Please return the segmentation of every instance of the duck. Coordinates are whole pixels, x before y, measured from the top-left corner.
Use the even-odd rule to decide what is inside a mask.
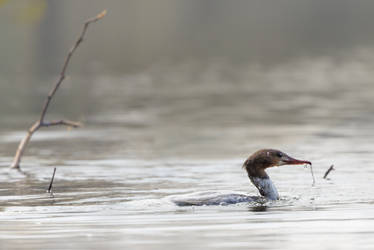
[[[294,158],[279,150],[273,149],[262,149],[257,151],[247,158],[242,167],[246,170],[248,176],[251,182],[258,190],[261,196],[265,197],[269,200],[279,200],[279,194],[275,186],[265,170],[268,168],[281,166],[284,165],[306,165],[304,164],[312,165],[311,161],[299,160]]]
[[[279,200],[280,196],[274,184],[265,170],[268,168],[286,165],[306,165],[304,164],[313,165],[310,161],[296,159],[279,150],[273,149],[262,149],[255,152],[248,157],[241,167],[246,170],[248,176],[252,184],[258,189],[260,196],[251,196],[244,194],[217,194],[213,192],[209,192],[194,194],[188,198],[184,197],[181,199],[173,199],[174,203],[179,206],[193,206],[216,205],[225,205],[243,202],[250,202],[257,201],[260,199],[264,199],[271,201]]]

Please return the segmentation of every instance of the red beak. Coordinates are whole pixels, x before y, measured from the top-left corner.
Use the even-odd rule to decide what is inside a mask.
[[[287,157],[286,159],[282,159],[282,161],[286,163],[288,165],[296,165],[307,164],[312,165],[312,163],[310,161],[298,160],[288,156]]]

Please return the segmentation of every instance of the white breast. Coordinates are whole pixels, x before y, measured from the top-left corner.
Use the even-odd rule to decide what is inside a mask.
[[[271,200],[275,200],[279,199],[279,195],[277,190],[270,178],[251,177],[250,178],[251,182],[257,187],[260,192],[260,194]]]

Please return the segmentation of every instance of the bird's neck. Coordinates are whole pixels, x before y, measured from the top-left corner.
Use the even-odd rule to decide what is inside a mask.
[[[269,176],[266,175],[265,177],[257,177],[249,176],[249,178],[251,181],[257,188],[259,190],[260,194],[270,200],[277,200],[279,199],[279,195],[277,190],[275,186],[269,177]]]

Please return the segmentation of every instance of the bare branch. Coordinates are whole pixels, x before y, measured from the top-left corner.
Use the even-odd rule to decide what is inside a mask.
[[[66,58],[64,63],[60,74],[58,79],[56,83],[49,93],[44,103],[40,116],[39,120],[29,129],[27,134],[23,140],[20,143],[16,152],[11,168],[16,168],[20,169],[20,163],[21,159],[30,140],[32,136],[39,128],[60,125],[70,126],[75,128],[81,126],[81,123],[64,120],[48,122],[44,121],[50,103],[56,92],[65,78],[65,73],[69,64],[71,58],[75,51],[82,42],[83,40],[89,25],[103,18],[106,14],[106,9],[93,18],[89,19],[84,23],[82,31],[80,35],[76,41],[74,45],[70,50]]]
[[[82,125],[81,123],[67,120],[58,120],[60,121],[43,122],[44,123],[40,125],[43,127],[48,127],[53,126],[64,125],[66,126],[75,128],[82,127]]]
[[[63,65],[62,70],[60,74],[60,77],[54,87],[50,92],[47,97],[44,104],[40,118],[41,124],[44,120],[44,118],[47,110],[52,99],[62,82],[65,78],[65,73],[71,58],[75,51],[83,40],[84,37],[86,32],[89,25],[90,24],[97,21],[102,18],[106,15],[106,9],[99,14],[95,17],[87,20],[84,24],[83,29],[80,35],[74,45],[70,50],[67,56]]]

